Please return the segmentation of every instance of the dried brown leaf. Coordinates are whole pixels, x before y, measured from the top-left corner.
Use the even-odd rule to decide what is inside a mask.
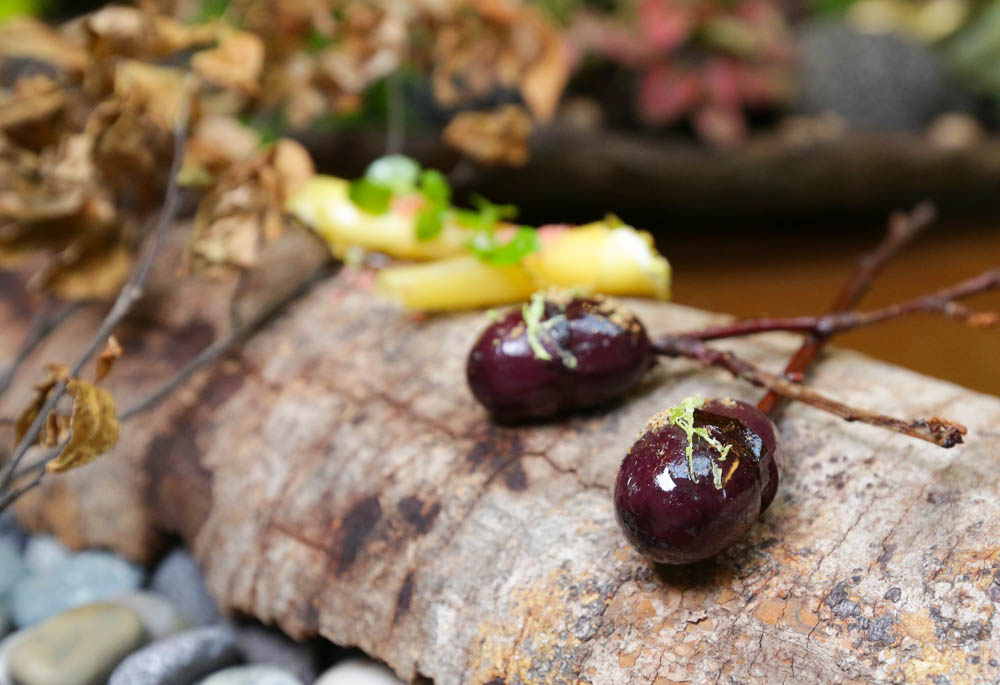
[[[311,157],[306,149],[298,142],[287,138],[281,138],[275,145],[271,154],[271,164],[278,175],[279,183],[279,206],[283,206],[284,202],[303,186],[315,173],[315,168]]]
[[[247,32],[234,30],[227,30],[221,35],[217,46],[197,53],[191,58],[191,65],[194,71],[204,78],[219,85],[252,94],[258,93],[259,81],[264,64],[265,48],[259,36]]]
[[[108,339],[104,349],[97,358],[95,380],[99,381],[105,378],[110,371],[115,361],[121,357],[123,353],[123,349],[113,334]]]
[[[185,85],[185,72],[179,68],[158,66],[134,60],[124,60],[117,65],[114,80],[114,97],[125,106],[132,107],[146,113],[166,131],[171,131],[179,115],[183,110],[187,96]]]
[[[86,236],[64,250],[40,273],[36,275],[30,284],[44,289],[65,300],[79,300],[102,299],[110,297],[118,292],[130,274],[133,258],[128,249],[117,240],[116,235],[94,237]]]
[[[523,165],[528,158],[528,138],[533,126],[531,118],[522,107],[515,105],[505,105],[497,110],[488,112],[469,111],[460,113],[451,120],[443,132],[443,138],[445,142],[481,162],[489,164],[505,164],[513,166]]]
[[[67,378],[69,370],[67,366],[59,364],[48,364],[44,367],[48,378],[42,383],[35,386],[35,395],[31,402],[24,408],[15,421],[13,445],[16,447],[27,433],[31,425],[41,410],[49,394],[58,382]]]
[[[119,426],[116,416],[114,397],[107,391],[92,384],[78,379],[72,379],[67,385],[67,392],[74,397],[74,402],[69,427],[71,435],[69,442],[58,456],[47,464],[46,469],[49,473],[61,473],[86,464],[112,449],[118,440]]]
[[[251,128],[241,123],[231,116],[210,115],[201,118],[195,127],[192,135],[187,142],[184,162],[178,176],[183,185],[208,185],[218,175],[252,158],[257,151],[260,136]]]
[[[9,18],[0,24],[0,57],[7,57],[31,59],[52,65],[61,70],[74,74],[82,74],[90,60],[85,48],[42,22],[25,16]]]

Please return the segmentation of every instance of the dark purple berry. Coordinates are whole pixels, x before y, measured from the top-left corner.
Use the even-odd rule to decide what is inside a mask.
[[[509,313],[488,327],[480,336],[470,352],[467,365],[467,378],[472,394],[500,421],[517,421],[549,418],[601,405],[624,395],[640,381],[655,359],[644,327],[632,313],[602,297],[579,297],[568,294],[551,294],[546,297],[536,294],[530,304]]]
[[[690,399],[653,417],[626,455],[619,472],[614,492],[616,516],[627,539],[645,556],[658,563],[685,564],[707,559],[731,545],[746,533],[773,498],[779,476],[774,461],[776,436],[773,425],[765,415],[751,405],[731,400],[702,401]]]

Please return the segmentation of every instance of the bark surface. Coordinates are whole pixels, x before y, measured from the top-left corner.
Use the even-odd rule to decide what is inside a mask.
[[[201,561],[210,589],[222,605],[277,624],[297,638],[317,633],[385,660],[405,679],[425,676],[436,683],[897,682],[995,682],[1000,676],[1000,483],[997,479],[1000,401],[844,351],[831,352],[817,367],[810,384],[843,401],[904,416],[947,416],[969,425],[968,444],[949,451],[872,428],[848,424],[805,407],[790,407],[778,420],[784,456],[780,490],[774,504],[745,540],[713,561],[686,568],[654,568],[631,550],[615,526],[610,492],[620,459],[650,415],[690,394],[756,399],[759,390],[683,361],[664,362],[626,402],[605,411],[548,425],[503,429],[490,423],[464,383],[465,354],[486,319],[481,313],[416,320],[368,292],[365,278],[344,271],[318,286],[232,356],[204,371],[158,408],[125,425],[119,448],[96,463],[47,483],[20,503],[19,514],[32,528],[52,530],[74,546],[106,545],[143,562],[156,557],[167,534],[179,534]],[[119,337],[127,352],[108,380],[122,408],[143,396],[227,327],[231,296],[249,297],[230,280],[189,279],[167,289],[171,267],[164,267],[155,290]],[[40,362],[64,360],[85,341],[102,312],[85,310],[39,350],[0,409],[7,416],[23,401]],[[0,280],[0,354],[9,356],[27,325],[28,310],[20,279]],[[690,329],[719,318],[680,306],[636,301],[632,305],[651,331]],[[728,345],[756,362],[778,369],[799,341],[793,336],[769,335]]]

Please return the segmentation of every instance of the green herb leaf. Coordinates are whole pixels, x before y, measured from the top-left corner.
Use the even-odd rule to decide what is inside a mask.
[[[423,208],[417,216],[416,225],[416,236],[419,241],[426,241],[434,238],[440,233],[443,227],[443,212],[438,206],[430,205]]]
[[[402,194],[414,191],[421,171],[420,166],[414,159],[401,155],[389,155],[378,159],[371,163],[366,171],[364,178],[370,182],[386,188],[393,194]]]
[[[516,218],[518,214],[518,208],[514,204],[496,205],[483,196],[476,193],[470,194],[470,200],[473,205],[479,212],[480,217],[488,217],[492,218],[492,223],[503,220],[510,220]]]
[[[505,243],[498,243],[491,229],[479,231],[469,244],[470,249],[481,259],[486,262],[498,266],[514,265],[524,257],[541,249],[541,244],[535,229],[525,226],[518,228],[510,240]]]
[[[373,214],[383,214],[388,211],[392,197],[392,191],[387,187],[377,184],[366,178],[362,178],[352,182],[350,186],[349,197],[352,202],[363,210]]]
[[[425,169],[420,176],[420,190],[426,199],[430,204],[438,206],[442,209],[447,208],[451,202],[451,189],[447,179],[440,171],[433,169]]]

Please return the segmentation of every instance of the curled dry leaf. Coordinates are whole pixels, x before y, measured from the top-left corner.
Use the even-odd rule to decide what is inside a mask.
[[[528,156],[528,139],[533,127],[531,118],[523,108],[517,105],[505,105],[497,110],[486,112],[462,112],[452,119],[443,132],[443,141],[479,161],[489,164],[505,164],[513,166],[524,165]]]
[[[105,378],[110,371],[115,361],[121,357],[123,353],[123,349],[113,334],[108,339],[104,349],[97,358],[96,367],[95,379],[99,381]]]
[[[49,394],[56,384],[67,379],[69,370],[67,366],[60,364],[46,364],[45,369],[47,377],[44,382],[35,386],[35,396],[25,409],[20,413],[15,421],[14,428],[13,445],[16,447],[27,433],[31,425],[41,410]]]
[[[117,56],[157,58],[169,55],[177,51],[212,42],[216,38],[217,26],[210,24],[184,24],[168,16],[155,14],[140,8],[111,5],[90,14],[85,23],[91,43],[91,50],[98,56],[113,55]]]
[[[260,76],[264,65],[265,51],[263,43],[259,37],[251,33],[235,30],[227,30],[220,35],[218,46],[195,53],[191,60],[191,66],[196,73],[210,81],[227,88],[232,88],[252,95],[258,93]]]
[[[515,0],[472,0],[456,3],[451,13],[444,16],[434,28],[433,64],[431,74],[434,96],[438,102],[447,106],[454,106],[483,97],[499,88],[519,89],[526,105],[538,119],[547,120],[552,117],[569,74],[569,51],[563,37],[544,17],[538,8]]]
[[[0,57],[7,57],[33,60],[53,66],[58,70],[74,75],[82,75],[91,60],[85,48],[39,20],[25,16],[17,16],[0,23]]]
[[[191,253],[200,264],[221,264],[241,268],[249,268],[255,266],[261,245],[278,237],[283,227],[283,208],[287,199],[313,175],[314,170],[310,156],[299,143],[289,139],[281,139],[271,148],[261,151],[253,158],[228,170],[200,203],[196,214]]]
[[[68,381],[67,392],[75,398],[69,424],[71,438],[58,456],[47,464],[46,469],[49,473],[61,473],[86,464],[112,449],[118,440],[119,426],[116,416],[114,397],[107,391],[92,384],[78,379]]]
[[[223,172],[252,158],[258,150],[259,138],[257,132],[230,116],[216,115],[206,115],[199,120],[186,144],[185,160],[177,178],[181,184],[187,186],[200,186],[209,185]]]
[[[46,267],[31,280],[31,285],[42,288],[65,300],[86,300],[107,298],[118,292],[130,274],[133,258],[129,250],[123,245],[119,234],[113,231],[101,234],[86,234],[55,256]]]
[[[179,114],[183,111],[186,99],[185,72],[179,68],[154,65],[135,60],[123,60],[117,66],[114,77],[113,96],[123,107],[136,109],[145,112],[161,127],[167,131],[172,130]]]

